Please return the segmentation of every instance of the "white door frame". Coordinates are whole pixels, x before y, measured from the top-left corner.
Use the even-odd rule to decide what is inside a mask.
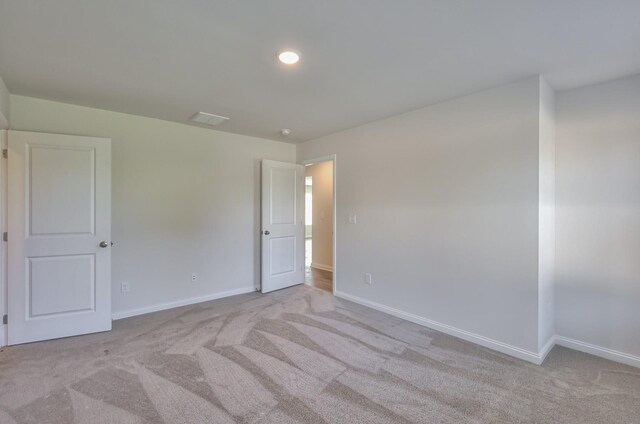
[[[7,300],[8,296],[7,275],[7,243],[0,239],[0,319],[6,314],[8,305]],[[7,159],[0,155],[0,233],[4,234],[7,230],[7,204],[6,200],[7,190]],[[0,347],[7,345],[7,326],[0,321]],[[8,130],[0,130],[0,151],[8,148]]]
[[[305,166],[328,161],[333,162],[333,221],[332,225],[333,231],[333,236],[332,240],[333,244],[332,248],[333,258],[332,269],[333,267],[332,278],[332,292],[335,296],[337,289],[337,247],[337,197],[336,193],[337,181],[337,154],[331,154],[333,155],[322,156],[298,162]]]

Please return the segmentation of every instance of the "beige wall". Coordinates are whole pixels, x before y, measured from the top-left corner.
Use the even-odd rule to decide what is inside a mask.
[[[10,95],[8,90],[1,77],[0,78],[0,129],[4,129],[9,128],[10,112]]]
[[[538,240],[540,149],[539,142],[540,78],[534,77],[362,126],[298,145],[298,157],[300,161],[333,154],[337,155],[337,258],[336,291],[374,306],[402,312],[404,316],[509,353],[532,360],[538,352]],[[372,273],[372,285],[364,284],[364,273]],[[348,224],[349,214],[357,214],[357,224]]]
[[[312,228],[312,266],[323,269],[332,269],[333,263],[333,161],[327,161],[307,166],[305,170],[305,176],[312,176],[312,186],[313,212],[312,219],[313,223]]]
[[[539,260],[538,273],[539,297],[538,307],[539,325],[538,346],[539,350],[543,349],[555,334],[555,298],[554,293],[555,229],[555,127],[555,91],[540,77],[539,143],[539,203],[538,256]]]
[[[635,356],[635,365],[640,364],[640,75],[560,93],[557,97],[556,238],[556,319],[558,335],[599,347],[619,352]]]
[[[249,290],[259,284],[259,255],[260,162],[263,158],[291,162],[295,161],[295,145],[189,126],[153,119],[12,95],[12,128],[22,130],[107,137],[112,138],[112,236],[115,243],[112,259],[113,293],[113,312],[123,313],[169,303],[239,290]],[[125,280],[131,283],[131,292],[120,294],[120,283]],[[199,281],[190,282],[191,271],[198,273]]]

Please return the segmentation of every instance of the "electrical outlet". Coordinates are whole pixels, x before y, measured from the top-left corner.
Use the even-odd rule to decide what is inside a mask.
[[[372,277],[371,273],[365,273],[364,277],[365,283],[371,285],[372,283]]]
[[[192,282],[196,282],[198,280],[198,276],[195,272],[191,274],[191,280]]]
[[[121,293],[126,293],[130,292],[130,283],[127,281],[123,281],[121,284]]]

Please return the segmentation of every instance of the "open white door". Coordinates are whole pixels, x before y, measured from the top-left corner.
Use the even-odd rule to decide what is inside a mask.
[[[261,291],[265,293],[298,284],[304,283],[304,167],[300,165],[267,160],[262,160],[262,268]]]
[[[111,212],[111,143],[109,139],[13,131],[9,131],[8,156],[8,344],[16,344],[109,330],[111,329]]]

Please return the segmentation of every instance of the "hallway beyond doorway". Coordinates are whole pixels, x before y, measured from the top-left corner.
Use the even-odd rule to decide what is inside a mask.
[[[314,268],[311,267],[311,262],[312,242],[310,237],[305,240],[305,284],[331,292],[332,292],[333,280],[333,272]]]
[[[333,230],[334,222],[333,215],[334,211],[333,174],[333,160],[324,160],[317,162],[306,164],[305,171],[305,282],[309,285],[328,291],[333,292]]]
[[[332,281],[333,277],[332,272],[313,268],[309,267],[306,267],[305,272],[305,282],[310,286],[315,287],[332,293]]]

